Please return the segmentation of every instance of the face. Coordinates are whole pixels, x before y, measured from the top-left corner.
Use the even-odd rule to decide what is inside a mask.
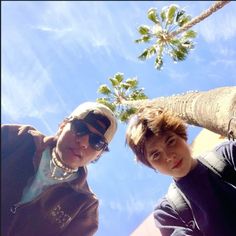
[[[191,157],[191,152],[189,147],[187,143],[184,139],[172,132],[168,132],[162,136],[156,136],[154,135],[148,139],[145,143],[145,149],[148,161],[154,169],[161,173],[171,176],[176,180],[187,175],[190,170],[196,165],[197,161]]]
[[[81,136],[76,134],[72,128],[72,123],[70,122],[63,122],[59,130],[58,138],[56,148],[55,150],[60,159],[68,166],[75,169],[76,168],[81,167],[86,165],[92,161],[96,160],[102,153],[103,149],[98,151],[92,147],[91,146],[89,142],[89,135],[87,134]],[[84,122],[86,125],[90,133],[95,134],[101,135],[94,127]]]

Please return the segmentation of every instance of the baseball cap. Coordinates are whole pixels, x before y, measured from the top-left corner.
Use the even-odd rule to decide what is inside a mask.
[[[95,102],[86,102],[81,104],[69,115],[68,119],[69,118],[73,118],[82,119],[86,118],[92,111],[96,116],[96,114],[100,114],[104,116],[109,119],[110,123],[110,124],[107,128],[104,134],[104,136],[109,143],[112,139],[117,129],[117,121],[115,116],[113,112],[106,106],[102,104]]]

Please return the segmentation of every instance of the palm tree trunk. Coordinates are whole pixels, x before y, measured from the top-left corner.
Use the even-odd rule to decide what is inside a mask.
[[[122,105],[127,105],[133,107],[150,106],[169,110],[173,112],[184,120],[189,124],[202,127],[224,136],[228,136],[228,127],[230,119],[236,116],[236,85],[231,87],[225,87],[217,88],[212,90],[200,92],[188,92],[184,94],[179,95],[175,95],[168,97],[162,97],[150,100],[127,101]],[[236,137],[236,122],[232,122],[231,127],[234,137]]]
[[[211,7],[204,11],[198,16],[194,18],[189,22],[187,23],[182,27],[175,31],[171,33],[171,37],[172,35],[173,37],[183,32],[188,30],[189,29],[193,26],[200,22],[215,12],[223,7],[231,1],[216,1]]]

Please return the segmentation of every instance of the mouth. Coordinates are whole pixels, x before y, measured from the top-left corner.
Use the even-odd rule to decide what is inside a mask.
[[[80,152],[72,148],[70,150],[73,155],[80,159],[82,159],[83,154],[81,153],[83,152]]]
[[[175,169],[180,167],[182,163],[182,160],[180,160],[176,162],[171,168],[171,169]]]

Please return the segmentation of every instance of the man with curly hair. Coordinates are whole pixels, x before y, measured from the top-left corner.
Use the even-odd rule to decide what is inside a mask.
[[[8,236],[90,236],[94,235],[98,227],[98,200],[96,196],[89,187],[87,181],[87,165],[95,161],[102,155],[104,151],[108,151],[108,145],[112,139],[116,131],[117,125],[116,119],[112,111],[104,105],[93,102],[85,102],[77,107],[67,118],[62,121],[55,135],[51,136],[45,136],[33,127],[28,125],[10,124],[4,124],[1,128],[1,150],[2,154],[1,165],[1,235]]]

